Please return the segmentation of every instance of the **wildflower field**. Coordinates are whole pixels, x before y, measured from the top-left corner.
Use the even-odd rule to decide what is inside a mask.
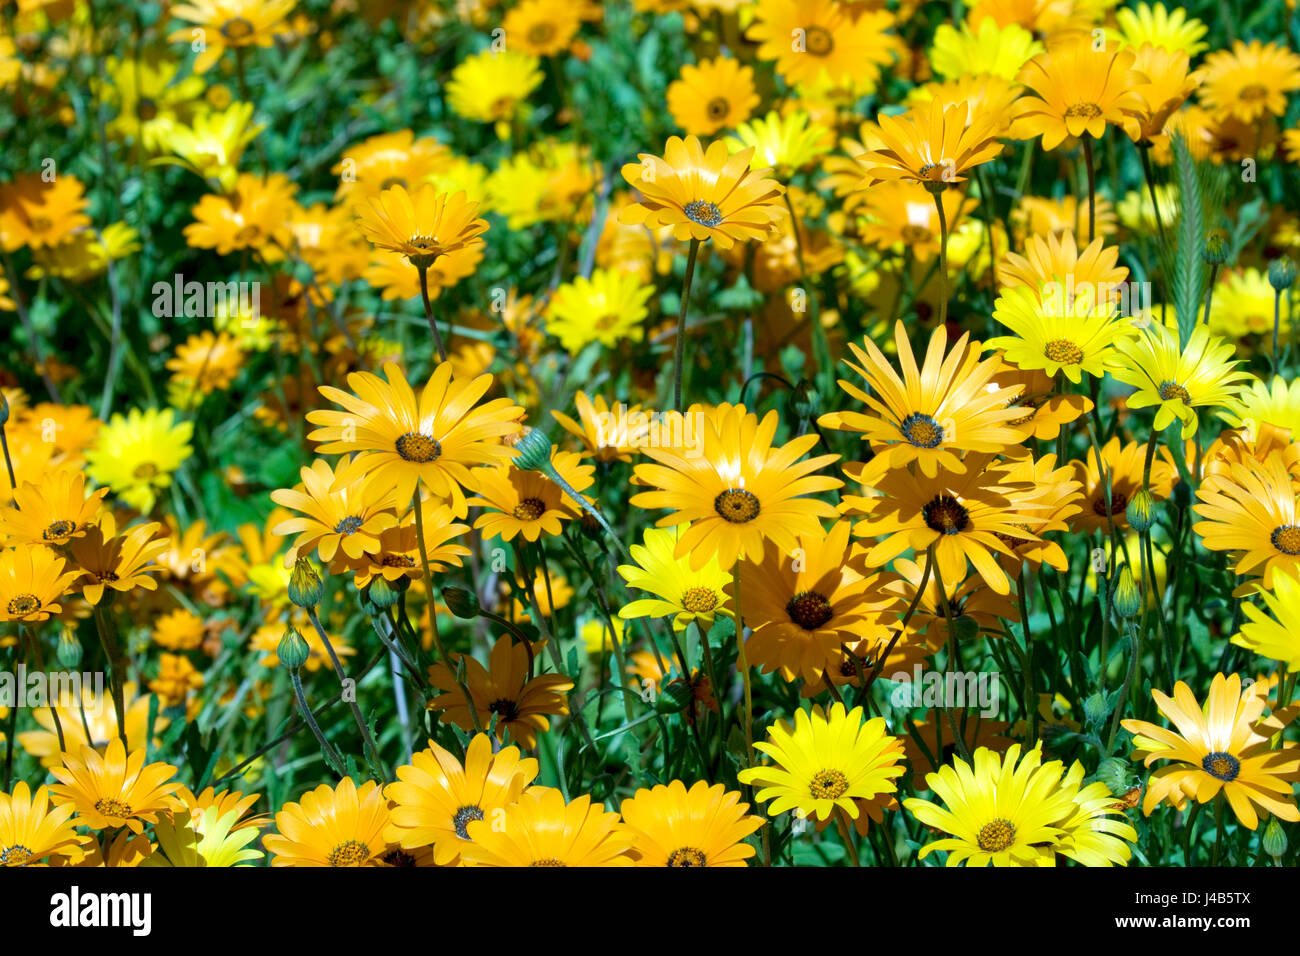
[[[0,865],[68,867],[1288,866],[1296,863],[1300,751],[1300,306],[1300,15],[1283,0],[951,0],[190,0],[8,0],[0,15]]]

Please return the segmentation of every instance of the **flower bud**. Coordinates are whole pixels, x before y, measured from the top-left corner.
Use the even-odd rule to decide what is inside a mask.
[[[463,619],[473,619],[479,616],[480,610],[480,605],[476,595],[472,591],[459,587],[449,586],[442,589],[443,600],[449,610],[456,616]]]
[[[373,606],[379,610],[386,610],[396,604],[400,595],[400,591],[381,575],[373,578],[366,589],[366,597]]]
[[[1132,776],[1129,762],[1121,758],[1115,757],[1109,757],[1101,761],[1097,771],[1096,778],[1105,785],[1113,796],[1122,797],[1126,795],[1130,789]]]
[[[290,626],[286,630],[277,647],[277,655],[282,664],[288,668],[295,671],[302,667],[310,656],[310,648],[306,641],[295,627]]]
[[[655,709],[659,714],[666,715],[678,713],[686,709],[692,702],[694,698],[694,691],[689,685],[681,681],[672,681],[655,698]]]
[[[1084,701],[1084,714],[1086,722],[1092,726],[1098,726],[1104,722],[1110,711],[1109,701],[1104,694],[1096,692]]]
[[[1222,265],[1227,261],[1229,250],[1229,244],[1228,237],[1225,231],[1221,229],[1215,229],[1207,233],[1202,248],[1202,260],[1211,265]]]
[[[288,596],[295,605],[304,608],[312,608],[319,604],[323,590],[321,578],[307,558],[299,556],[295,563],[288,587]]]
[[[820,413],[822,404],[820,396],[813,384],[807,380],[801,380],[789,394],[788,407],[793,416],[800,421],[809,421],[817,417]]]
[[[75,628],[66,625],[60,633],[57,650],[57,656],[60,663],[63,667],[72,670],[80,665],[83,654],[83,648],[77,636]]]
[[[541,428],[535,427],[528,431],[515,446],[517,454],[513,461],[516,467],[524,470],[545,471],[551,467],[551,453],[552,445],[549,437]]]
[[[1287,837],[1283,828],[1278,822],[1276,818],[1270,818],[1264,829],[1262,844],[1264,851],[1276,861],[1280,859],[1286,852],[1288,845]]]
[[[1151,526],[1153,522],[1153,511],[1155,500],[1147,488],[1140,488],[1128,502],[1125,514],[1131,528],[1140,533],[1146,532]]]
[[[1295,262],[1285,255],[1270,262],[1268,266],[1268,279],[1274,290],[1278,292],[1286,291],[1294,284],[1297,274],[1297,267]]]
[[[1129,567],[1126,563],[1120,570],[1113,588],[1112,601],[1114,608],[1119,615],[1126,619],[1136,617],[1142,609],[1142,597]]]

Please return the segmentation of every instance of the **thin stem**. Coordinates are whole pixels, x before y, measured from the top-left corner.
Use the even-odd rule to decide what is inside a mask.
[[[431,302],[428,291],[427,266],[417,267],[424,311],[439,357],[440,362],[446,362],[449,357],[440,334],[433,314]]]
[[[941,237],[939,270],[941,283],[940,307],[939,312],[938,327],[942,328],[946,324],[949,293],[949,280],[947,251],[948,235],[948,225],[942,199],[943,194],[942,190],[931,191],[935,201],[940,227]]]
[[[680,303],[675,346],[674,369],[674,408],[679,411],[683,411],[683,378],[685,355],[686,319],[696,263],[701,240],[692,237],[690,244]]]
[[[125,709],[124,698],[125,662],[109,617],[101,605],[95,605],[93,612],[99,636],[106,656],[110,663],[111,686],[119,734],[124,747],[127,748],[127,737],[125,729]]]
[[[393,779],[381,756],[376,742],[355,699],[355,694],[345,697],[362,736],[368,755],[374,769],[382,774],[385,780]],[[332,663],[333,668],[342,685],[346,686],[348,678],[327,634],[320,621],[315,607],[307,607],[307,611],[309,619],[325,647]]]
[[[854,867],[862,867],[853,835],[853,831],[848,821],[846,812],[842,807],[836,806],[835,811],[836,822],[848,855]]]
[[[337,752],[329,743],[314,716],[307,702],[305,691],[302,684],[299,669],[290,669],[290,677],[296,699],[305,722],[316,738],[327,760],[337,769],[342,769],[345,764]]]
[[[1096,228],[1095,205],[1096,189],[1093,145],[1092,136],[1086,132],[1082,138],[1085,160],[1088,188],[1088,216],[1089,228],[1088,235],[1090,244],[1096,237]]]

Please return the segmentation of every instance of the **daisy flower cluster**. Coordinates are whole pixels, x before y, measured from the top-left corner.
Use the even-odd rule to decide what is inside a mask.
[[[17,0],[0,26],[0,866],[141,867],[891,866],[1106,867],[1294,864],[1300,775],[1300,350],[1295,261],[1300,252],[1300,15],[1284,0],[978,0],[946,6],[899,0],[220,0],[120,5],[103,0]]]

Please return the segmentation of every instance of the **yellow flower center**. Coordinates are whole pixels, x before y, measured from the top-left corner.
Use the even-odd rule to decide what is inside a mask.
[[[23,617],[38,611],[42,605],[41,601],[34,595],[30,593],[23,593],[15,596],[7,603],[7,611],[10,616],[17,617]]]
[[[1111,505],[1107,508],[1104,492],[1104,488],[1092,502],[1094,512],[1101,517],[1111,516],[1123,513],[1127,506],[1128,498],[1125,493],[1112,488],[1111,495]]]
[[[38,232],[47,232],[51,230],[53,226],[53,222],[49,217],[43,216],[35,216],[30,219],[30,225],[33,231]]]
[[[402,459],[419,464],[427,463],[437,460],[440,456],[442,451],[440,442],[431,436],[420,433],[406,433],[396,440],[395,449]]]
[[[813,25],[805,28],[805,51],[813,56],[822,57],[828,56],[834,49],[834,38],[828,30],[821,26]]]
[[[931,416],[917,412],[907,416],[900,425],[900,430],[904,437],[914,446],[924,448],[933,448],[943,443],[945,436],[942,426]]]
[[[467,830],[468,823],[474,821],[480,821],[484,819],[484,814],[481,808],[475,805],[468,805],[459,808],[453,818],[453,823],[455,831],[460,838],[466,840],[470,839]]]
[[[706,104],[706,114],[711,121],[718,122],[724,120],[728,115],[730,111],[730,105],[728,101],[725,97],[715,97]]]
[[[155,477],[158,473],[158,468],[154,463],[146,462],[137,466],[132,473],[134,478],[145,480]]]
[[[1014,427],[1020,426],[1026,424],[1034,418],[1039,407],[1042,403],[1042,400],[1030,399],[1026,399],[1013,406],[1028,410],[1028,414],[1022,417],[1008,421],[1008,425]]]
[[[717,597],[715,592],[710,588],[699,586],[689,587],[684,591],[681,600],[682,606],[687,610],[694,613],[703,613],[713,610],[717,604]]]
[[[536,860],[529,864],[530,867],[567,867],[567,864],[555,858],[545,858]]]
[[[710,228],[718,226],[722,221],[722,217],[719,207],[714,203],[703,200],[695,200],[685,205],[684,212],[688,219],[696,223]]]
[[[833,615],[832,603],[822,594],[812,591],[805,591],[795,594],[786,605],[786,611],[791,620],[805,630],[813,631],[824,625]]]
[[[1170,401],[1176,399],[1180,400],[1185,404],[1190,404],[1191,396],[1185,387],[1173,381],[1168,381],[1161,383],[1158,389],[1159,398],[1164,401]]]
[[[548,23],[538,23],[531,26],[527,33],[528,42],[536,46],[541,46],[551,41],[555,34],[555,29],[553,25]]]
[[[1239,98],[1246,101],[1251,102],[1268,98],[1268,92],[1267,88],[1260,84],[1249,84],[1241,89],[1239,93]]]
[[[742,489],[728,489],[717,496],[714,503],[715,511],[728,522],[735,523],[746,523],[755,519],[760,512],[760,503],[758,498],[749,491]]]
[[[1284,554],[1293,555],[1300,554],[1300,526],[1292,525],[1277,527],[1271,534],[1271,542],[1276,549]]]
[[[546,509],[544,502],[534,497],[529,497],[521,500],[513,510],[513,516],[517,519],[523,521],[536,521],[542,516]]]
[[[76,530],[76,523],[68,520],[60,519],[51,523],[42,533],[43,540],[48,541],[56,541],[64,539],[73,534]]]
[[[133,816],[133,809],[128,803],[112,798],[100,798],[94,806],[95,810],[107,818],[127,818]]]
[[[998,818],[980,828],[977,835],[977,841],[980,848],[986,852],[994,853],[1005,850],[1015,842],[1016,828],[1012,823],[1002,818]]]
[[[932,235],[931,231],[928,228],[912,224],[901,226],[900,232],[900,236],[906,245],[914,245],[931,240]]]
[[[1077,365],[1081,363],[1084,357],[1084,353],[1082,349],[1070,340],[1064,339],[1055,339],[1045,344],[1044,355],[1051,361],[1060,365]]]
[[[1090,120],[1102,115],[1102,111],[1096,104],[1089,102],[1081,102],[1068,107],[1064,113],[1067,118],[1081,118]]]
[[[380,186],[380,191],[386,190],[395,186],[400,185],[404,188],[408,187],[406,177],[396,176],[389,176],[383,180]]]
[[[815,774],[810,785],[810,794],[817,799],[826,799],[833,800],[837,799],[849,789],[849,781],[845,774],[838,770],[828,769],[822,769]]]
[[[404,568],[411,568],[415,566],[415,560],[408,555],[402,554],[384,554],[380,560],[380,564],[385,567]]]
[[[667,867],[703,867],[707,864],[705,854],[699,849],[692,847],[682,847],[673,851],[669,856],[667,862]]]
[[[922,516],[925,524],[933,530],[946,535],[959,534],[969,526],[969,514],[966,508],[950,495],[939,494],[922,507]]]
[[[0,851],[0,865],[22,865],[32,857],[32,851],[27,847],[20,845],[15,845]]]
[[[1231,782],[1238,776],[1240,769],[1240,763],[1237,757],[1225,752],[1210,752],[1202,759],[1202,768],[1216,778],[1226,782]]]
[[[261,235],[260,227],[250,224],[244,226],[238,230],[234,237],[235,242],[242,245],[249,245],[257,241]]]
[[[221,26],[220,31],[225,38],[232,41],[239,41],[247,38],[254,34],[255,30],[251,22],[243,17],[236,17],[227,21]]]
[[[369,846],[357,840],[349,840],[335,846],[327,856],[327,862],[329,866],[334,867],[357,866],[366,861],[371,855]]]

